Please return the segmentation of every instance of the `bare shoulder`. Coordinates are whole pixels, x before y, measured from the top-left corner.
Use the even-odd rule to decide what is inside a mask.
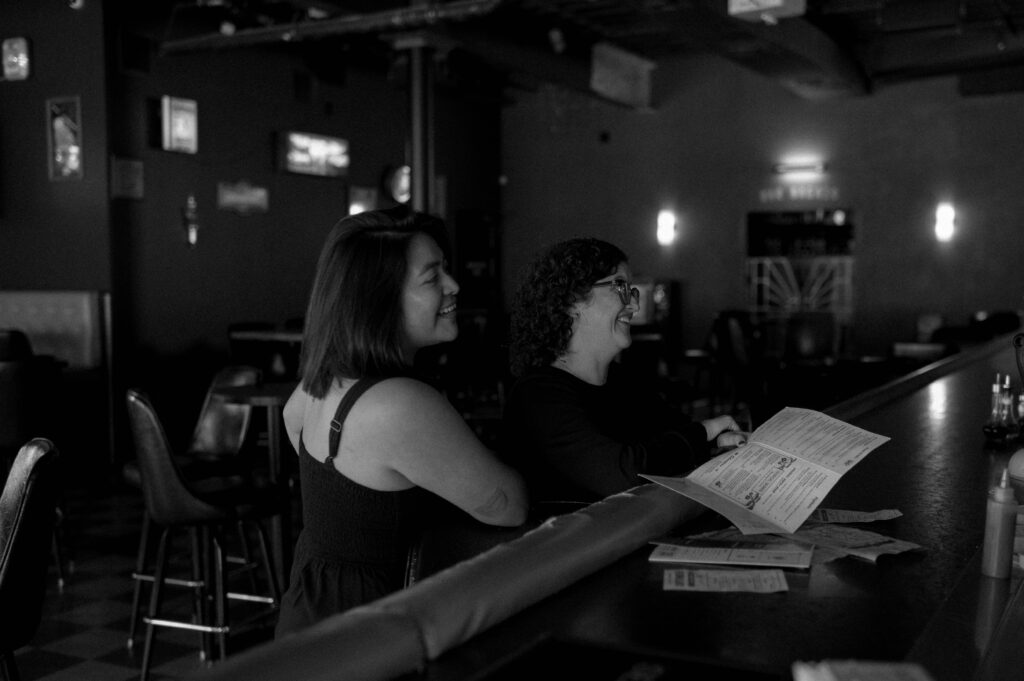
[[[392,377],[384,380],[369,388],[360,401],[365,415],[377,414],[391,418],[399,417],[416,421],[426,418],[432,418],[448,412],[455,413],[447,399],[437,390],[424,382],[408,377]]]
[[[458,412],[442,394],[430,385],[412,378],[397,377],[384,380],[368,389],[353,406],[348,418],[352,445],[378,452],[380,460],[402,466],[398,461],[418,457],[448,456],[452,452],[465,452],[476,451],[482,447]]]

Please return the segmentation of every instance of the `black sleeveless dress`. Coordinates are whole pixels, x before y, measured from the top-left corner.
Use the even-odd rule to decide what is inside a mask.
[[[419,487],[398,491],[378,491],[363,486],[349,479],[334,468],[333,459],[337,455],[342,426],[353,404],[365,391],[381,379],[360,379],[351,386],[339,405],[331,425],[328,458],[322,463],[309,454],[300,436],[299,463],[303,526],[296,543],[289,587],[283,597],[275,635],[279,637],[305,628],[325,618],[355,606],[364,604],[403,587],[407,551],[429,515],[432,495]]]

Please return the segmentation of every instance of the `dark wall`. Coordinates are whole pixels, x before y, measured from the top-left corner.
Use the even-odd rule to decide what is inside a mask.
[[[129,63],[115,64],[117,89],[112,108],[122,119],[118,126],[119,155],[143,161],[145,169],[145,199],[115,199],[117,277],[123,282],[119,317],[135,343],[123,369],[124,381],[164,386],[191,382],[179,388],[188,403],[196,403],[210,373],[227,359],[229,324],[246,321],[280,323],[303,316],[316,261],[326,232],[347,213],[349,186],[378,188],[386,168],[409,162],[410,115],[405,60],[352,59],[342,50],[319,44],[314,53],[271,47],[152,57],[145,69]],[[445,178],[441,205],[449,218],[468,210],[496,212],[499,118],[497,96],[471,96],[440,83],[435,108],[437,172]],[[289,129],[339,136],[349,141],[351,165],[345,178],[310,177],[281,171],[277,156],[277,135]],[[162,94],[197,100],[199,115],[199,150],[196,155],[164,151],[153,145],[154,108]],[[217,184],[242,181],[269,190],[269,211],[243,214],[217,208]],[[199,239],[193,248],[186,243],[182,212],[190,193],[198,200]]]
[[[31,74],[29,80],[0,82],[0,289],[110,289],[110,234],[107,195],[107,113],[101,4],[86,2],[81,10],[72,10],[63,3],[38,3],[31,0],[5,0],[0,7],[2,38],[21,36],[30,40]],[[50,181],[48,173],[46,99],[69,96],[80,97],[83,153],[83,175],[81,180]]]
[[[746,306],[745,221],[747,212],[840,207],[852,209],[854,218],[854,349],[883,355],[894,340],[914,340],[917,313],[938,312],[960,325],[976,310],[1024,308],[1020,270],[1023,254],[1024,195],[1015,179],[1024,173],[1024,136],[1019,135],[1024,98],[1022,93],[966,98],[959,95],[955,78],[940,78],[884,88],[868,97],[820,101],[800,100],[768,80],[720,60],[709,58],[659,66],[656,77],[667,93],[653,112],[636,112],[547,86],[535,92],[514,91],[503,116],[504,170],[509,179],[503,195],[507,295],[533,251],[545,244],[575,234],[594,234],[619,244],[630,256],[634,272],[684,281],[683,326],[686,345],[701,345],[716,310]],[[830,166],[822,185],[836,192],[826,200],[776,200],[770,192],[782,185],[770,170],[786,153],[801,150],[818,152]],[[958,208],[958,231],[952,243],[937,243],[933,233],[936,203],[951,200]],[[667,249],[655,241],[656,214],[661,207],[673,207],[681,217],[679,241]]]
[[[25,82],[0,82],[0,287],[34,289],[110,289],[113,294],[115,337],[115,393],[130,385],[145,387],[176,402],[180,415],[169,415],[171,430],[185,431],[212,372],[228,358],[227,328],[232,322],[257,320],[280,323],[303,315],[315,262],[327,230],[348,211],[349,186],[378,188],[385,168],[410,161],[410,120],[406,61],[379,45],[358,54],[325,42],[296,48],[272,47],[161,56],[152,37],[162,35],[159,26],[147,34],[121,28],[127,12],[144,11],[144,5],[113,0],[86,3],[78,12],[61,3],[6,0],[0,6],[1,37],[24,35],[32,43],[33,73]],[[471,75],[469,84],[451,63],[439,62],[435,115],[437,172],[443,176],[445,218],[466,214],[497,215],[500,94],[494,82]],[[60,94],[82,97],[85,174],[81,181],[51,182],[47,177],[44,101]],[[284,173],[277,168],[276,134],[289,129],[336,135],[349,140],[351,164],[347,178],[329,179]],[[199,152],[195,155],[160,150],[158,104],[164,94],[198,101]],[[269,211],[245,215],[217,208],[217,184],[244,182],[269,190]],[[112,197],[108,181],[108,159],[142,163],[143,197]],[[182,212],[190,193],[198,200],[199,239],[193,248],[186,243]]]
[[[146,197],[125,211],[128,216],[123,248],[131,285],[129,310],[140,345],[160,353],[177,353],[201,342],[224,348],[228,323],[250,320],[280,322],[303,314],[316,257],[328,229],[348,211],[348,186],[377,187],[385,167],[406,162],[409,118],[405,79],[363,67],[344,68],[345,55],[339,53],[333,83],[312,75],[300,55],[272,49],[252,49],[154,58],[147,74],[126,73],[116,110],[131,113],[123,128],[137,131],[154,125],[148,110],[165,94],[197,100],[199,112],[199,153],[194,155],[163,151],[137,139],[130,153],[145,163]],[[482,116],[473,102],[454,101],[441,94],[436,111],[438,129],[460,131],[455,139],[439,134],[437,168],[446,178],[448,212],[496,203],[496,192],[468,168],[496,168],[497,106],[484,103]],[[350,141],[351,166],[347,178],[320,178],[287,173],[277,169],[275,138],[286,129],[338,135]],[[269,189],[269,211],[245,215],[217,208],[217,184],[243,181]],[[199,242],[194,248],[186,243],[181,214],[188,194],[194,194],[199,204]]]

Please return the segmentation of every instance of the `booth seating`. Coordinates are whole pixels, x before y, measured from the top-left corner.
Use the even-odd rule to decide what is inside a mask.
[[[21,446],[31,438],[40,434],[51,435],[47,432],[46,405],[53,404],[53,392],[57,384],[58,368],[52,357],[36,355],[27,335],[21,329],[0,327],[0,476],[4,475]]]
[[[609,497],[577,511],[553,517],[514,541],[502,544],[420,581],[407,589],[330,618],[306,630],[243,653],[197,676],[208,681],[274,681],[300,678],[308,681],[389,679],[421,669],[427,663],[478,634],[632,552],[701,512],[703,507],[671,491],[655,485],[645,485]]]
[[[61,446],[66,464],[81,465],[83,453],[102,458],[104,463],[115,460],[112,392],[111,331],[111,299],[108,293],[91,290],[64,291],[0,290],[0,328],[18,330],[27,337],[37,364],[45,358],[60,368],[58,390],[48,393],[54,411],[62,410],[62,418],[47,426],[45,432],[37,432],[60,442],[63,434],[74,444]]]

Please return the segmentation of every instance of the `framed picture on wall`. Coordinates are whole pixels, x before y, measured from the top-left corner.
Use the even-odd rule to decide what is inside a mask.
[[[46,99],[46,120],[47,130],[49,179],[54,180],[80,180],[83,174],[81,105],[79,96],[68,96]]]
[[[161,103],[162,149],[170,151],[175,151],[195,154],[198,150],[198,103],[194,100],[168,96],[162,96]]]

